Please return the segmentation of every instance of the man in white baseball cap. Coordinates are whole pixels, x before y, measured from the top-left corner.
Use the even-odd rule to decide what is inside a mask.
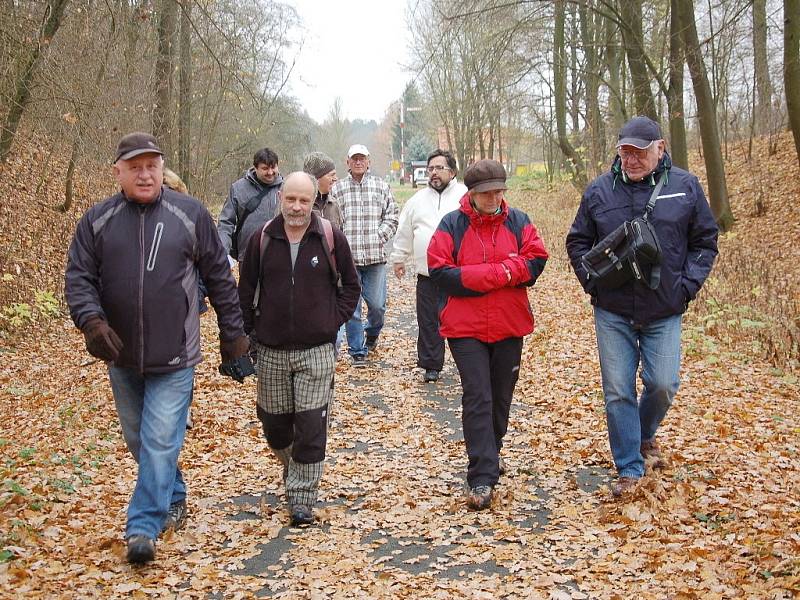
[[[343,230],[349,242],[362,286],[362,297],[368,308],[366,328],[362,320],[361,298],[354,314],[346,326],[348,349],[355,367],[365,367],[367,353],[376,348],[379,335],[384,323],[387,292],[385,243],[395,235],[398,224],[398,207],[388,185],[380,178],[369,173],[370,161],[368,148],[362,144],[354,144],[348,149],[347,158],[349,176],[333,184],[329,197],[340,206],[343,220]]]

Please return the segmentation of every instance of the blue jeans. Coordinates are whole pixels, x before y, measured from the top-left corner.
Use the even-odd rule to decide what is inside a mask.
[[[364,336],[377,337],[380,333],[384,324],[384,318],[386,310],[387,290],[386,263],[380,263],[367,266],[356,266],[362,289],[361,295],[353,316],[346,324],[346,330],[348,345],[348,351],[351,356],[365,356],[367,352]],[[365,328],[362,320],[362,300],[367,306],[367,325]]]
[[[644,460],[640,452],[641,443],[653,440],[657,430],[672,403],[679,386],[681,328],[682,314],[661,319],[641,327],[635,327],[623,316],[595,307],[595,325],[604,394],[609,441],[616,468],[620,477],[640,478],[644,473]],[[641,362],[642,391],[637,399],[636,376]]]
[[[140,375],[136,370],[109,366],[109,374],[116,407],[126,445],[139,466],[135,488],[128,507],[126,538],[136,535],[144,535],[154,540],[161,531],[171,503],[186,499],[186,487],[176,462],[184,440],[187,415],[192,396],[194,366],[169,373]]]

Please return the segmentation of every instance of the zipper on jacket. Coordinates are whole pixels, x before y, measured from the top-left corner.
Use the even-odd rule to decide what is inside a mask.
[[[139,316],[138,320],[139,332],[139,369],[140,373],[144,374],[144,324],[143,295],[145,259],[144,260],[145,246],[144,242],[145,234],[145,206],[139,205],[140,227],[140,241],[139,298]]]

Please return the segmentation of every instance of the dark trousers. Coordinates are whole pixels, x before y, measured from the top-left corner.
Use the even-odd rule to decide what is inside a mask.
[[[509,338],[493,343],[485,343],[473,338],[449,338],[448,342],[460,375],[462,386],[462,425],[468,458],[467,482],[470,487],[485,485],[495,486],[499,477],[499,453],[507,430],[510,407],[515,386],[518,379],[523,338]]]
[[[429,277],[417,274],[416,305],[418,328],[417,350],[418,356],[417,366],[425,369],[442,370],[444,361],[444,340],[439,333],[439,304],[440,294],[438,288]]]

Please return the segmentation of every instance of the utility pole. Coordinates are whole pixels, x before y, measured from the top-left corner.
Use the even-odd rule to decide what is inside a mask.
[[[423,109],[420,107],[405,107],[405,99],[401,96],[400,103],[400,130],[401,136],[400,159],[400,172],[401,182],[405,181],[405,144],[404,140],[405,118],[405,112],[415,112]]]

